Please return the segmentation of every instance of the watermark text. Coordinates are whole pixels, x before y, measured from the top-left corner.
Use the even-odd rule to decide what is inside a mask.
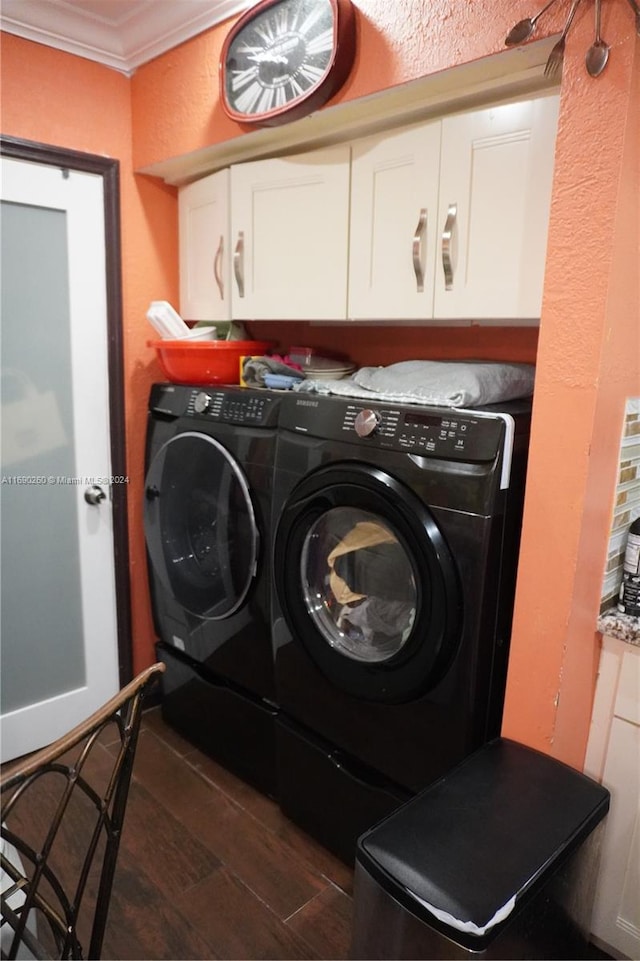
[[[83,475],[79,476],[57,475],[35,475],[13,474],[2,474],[1,485],[22,486],[83,486],[102,485],[106,486],[129,483],[129,477],[124,475],[96,476]]]

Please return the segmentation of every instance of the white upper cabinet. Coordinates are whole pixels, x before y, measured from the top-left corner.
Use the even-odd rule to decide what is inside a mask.
[[[180,306],[180,313],[184,320],[228,320],[231,316],[229,238],[229,170],[223,170],[179,189]]]
[[[333,320],[345,318],[347,293],[350,150],[349,145],[339,145],[292,157],[267,159],[234,166],[231,170],[231,231],[233,275],[233,315],[234,319]]]
[[[519,320],[538,322],[541,310],[559,98],[555,95],[533,100],[497,106],[443,119],[439,195],[439,263],[435,285],[434,318],[445,320],[463,318],[485,322]]]
[[[188,320],[236,319],[417,321],[434,324],[483,324],[538,323],[541,311],[559,97],[549,96],[472,111],[299,155],[238,164],[180,190],[181,314]]]
[[[438,210],[438,190],[440,159],[440,122],[412,127],[353,143],[352,160],[348,317],[352,319],[404,318],[423,319],[432,317],[433,306]]]

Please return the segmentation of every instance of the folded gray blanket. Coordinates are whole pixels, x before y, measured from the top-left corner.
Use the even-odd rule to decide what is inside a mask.
[[[535,367],[529,364],[476,361],[428,361],[417,360],[400,362],[386,367],[364,367],[355,372],[350,378],[334,381],[313,381],[298,385],[297,389],[306,389],[352,397],[384,400],[399,403],[409,403],[453,407],[471,407],[531,396],[533,392]]]

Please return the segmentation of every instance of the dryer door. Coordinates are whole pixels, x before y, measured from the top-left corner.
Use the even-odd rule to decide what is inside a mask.
[[[274,575],[279,600],[294,641],[301,641],[314,662],[330,681],[349,693],[371,700],[403,702],[420,696],[441,679],[454,655],[460,638],[462,605],[456,566],[444,538],[428,508],[409,489],[382,470],[352,462],[329,465],[309,475],[295,488],[281,515],[275,538]]]
[[[150,561],[159,580],[184,609],[201,619],[221,619],[230,616],[241,606],[251,586],[257,567],[259,536],[247,481],[239,465],[217,440],[197,432],[184,432],[171,439],[159,450],[149,466],[145,485],[144,528]]]

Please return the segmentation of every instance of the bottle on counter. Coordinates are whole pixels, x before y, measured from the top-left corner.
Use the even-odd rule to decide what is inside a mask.
[[[640,617],[640,516],[631,525],[629,529],[623,567],[623,578],[620,590],[618,604],[618,611],[628,615]]]

